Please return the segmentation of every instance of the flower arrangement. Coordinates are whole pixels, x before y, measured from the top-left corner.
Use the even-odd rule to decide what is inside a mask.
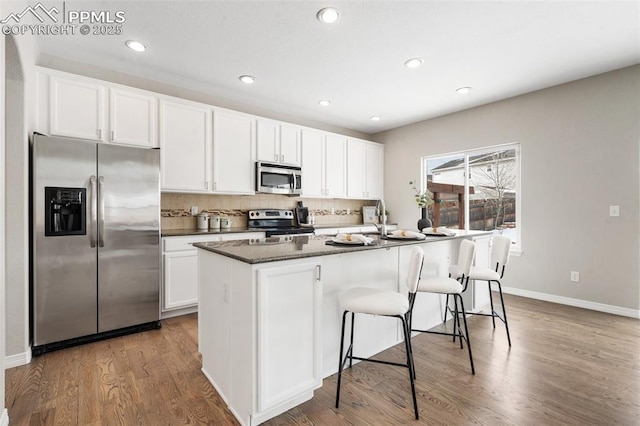
[[[432,198],[432,193],[428,190],[421,192],[416,188],[415,181],[410,181],[409,183],[412,187],[415,192],[415,200],[417,204],[420,208],[424,208],[428,207],[434,203],[434,201]]]

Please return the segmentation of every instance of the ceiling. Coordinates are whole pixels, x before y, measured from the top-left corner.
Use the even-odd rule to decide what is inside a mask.
[[[640,63],[640,1],[246,1],[65,1],[42,1],[46,6],[61,5],[67,10],[124,11],[123,35],[37,36],[40,53],[90,64],[211,94],[239,103],[305,118],[370,134],[619,68]],[[316,18],[317,11],[326,6],[338,7],[341,16],[336,24],[321,24]],[[127,39],[136,39],[149,46],[145,53],[136,53],[124,46]],[[404,66],[405,60],[415,57],[423,58],[423,65],[413,70]],[[242,84],[237,77],[245,73],[257,77],[253,85]],[[456,94],[455,89],[466,85],[473,88],[468,95]],[[317,103],[323,98],[332,101],[326,108]],[[378,122],[369,120],[374,115],[382,117]]]

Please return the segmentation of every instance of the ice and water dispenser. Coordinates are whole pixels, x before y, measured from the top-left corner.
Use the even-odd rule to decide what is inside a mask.
[[[86,188],[79,188],[45,187],[45,236],[86,235]]]

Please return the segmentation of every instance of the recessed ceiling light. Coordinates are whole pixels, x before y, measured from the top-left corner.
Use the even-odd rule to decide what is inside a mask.
[[[256,81],[255,77],[248,75],[243,75],[239,77],[239,80],[246,84],[252,84]]]
[[[318,21],[329,24],[335,23],[338,20],[339,16],[338,10],[332,7],[322,8],[317,14]]]
[[[321,100],[317,103],[320,105],[325,107],[330,105],[331,102],[328,100]]]
[[[465,86],[467,87],[461,87],[457,89],[456,90],[457,93],[460,94],[464,95],[469,93],[471,91],[471,87]]]
[[[147,48],[144,44],[138,41],[132,40],[127,40],[125,44],[131,49],[138,52],[142,52],[146,50]]]
[[[381,117],[379,116],[371,116],[370,119],[372,121],[380,121],[381,119]]]
[[[405,66],[409,68],[416,68],[420,66],[424,61],[420,58],[411,58],[404,63]]]

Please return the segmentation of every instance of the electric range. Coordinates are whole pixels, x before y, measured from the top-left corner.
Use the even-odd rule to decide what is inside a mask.
[[[311,226],[302,226],[297,223],[293,210],[273,209],[258,209],[248,211],[248,228],[251,230],[264,231],[266,237],[282,235],[313,234],[315,229]]]

